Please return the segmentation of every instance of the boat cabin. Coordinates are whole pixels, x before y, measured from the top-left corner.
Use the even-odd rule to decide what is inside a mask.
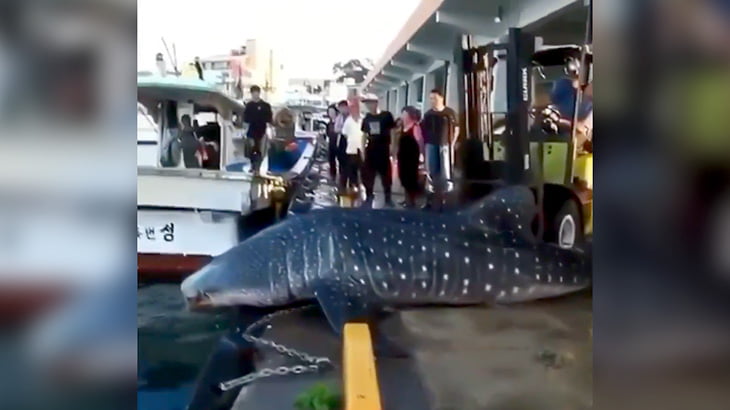
[[[191,118],[193,136],[202,143],[200,152],[196,154],[200,162],[197,168],[211,170],[226,170],[228,165],[249,162],[243,151],[243,105],[222,93],[212,85],[195,78],[146,76],[138,78],[138,166],[160,168],[186,168],[182,156],[182,145],[179,138],[181,129],[181,119],[185,114]]]

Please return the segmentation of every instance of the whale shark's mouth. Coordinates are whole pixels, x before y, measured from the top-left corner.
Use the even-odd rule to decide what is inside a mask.
[[[195,273],[184,280],[181,284],[180,288],[186,303],[186,307],[191,311],[208,310],[219,305],[217,291],[212,289],[201,289],[199,283],[201,275],[205,270],[207,268],[203,268],[202,270]]]
[[[216,303],[215,299],[211,293],[203,292],[199,292],[193,296],[186,296],[185,300],[188,310],[195,311],[204,311],[211,310],[220,306]]]
[[[186,295],[185,300],[189,311],[208,311],[220,308],[240,305],[251,306],[268,306],[271,302],[271,300],[256,292],[250,292],[231,290],[225,290],[221,291],[199,291],[193,295]]]

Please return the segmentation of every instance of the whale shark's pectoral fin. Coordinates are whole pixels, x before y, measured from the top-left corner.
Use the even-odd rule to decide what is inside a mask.
[[[374,307],[368,305],[366,299],[352,292],[348,292],[348,287],[340,282],[333,280],[319,280],[313,287],[315,296],[331,326],[338,335],[342,334],[344,326],[348,321],[361,321],[368,318],[372,313]]]
[[[376,326],[377,317],[381,307],[368,302],[365,292],[358,292],[358,288],[349,286],[333,280],[320,280],[314,286],[315,296],[332,328],[338,336],[342,336],[345,324],[355,322],[368,323],[373,333],[374,345],[374,354],[378,357],[393,357],[402,358],[409,357],[408,351],[383,335]]]
[[[517,244],[534,243],[536,239],[532,231],[532,223],[537,213],[537,208],[535,194],[526,186],[510,186],[496,190],[461,214],[467,217],[471,225],[488,232],[495,232],[506,236],[507,245]]]

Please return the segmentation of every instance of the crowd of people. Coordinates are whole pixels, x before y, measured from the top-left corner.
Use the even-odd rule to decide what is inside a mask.
[[[392,188],[395,173],[405,193],[404,207],[415,207],[425,195],[425,209],[442,210],[445,204],[446,193],[453,189],[454,160],[460,133],[456,112],[445,104],[444,94],[437,88],[429,92],[430,108],[422,115],[419,109],[409,105],[403,108],[397,117],[387,110],[381,110],[377,95],[370,94],[360,97],[353,96],[328,107],[327,114],[329,120],[326,130],[329,146],[330,176],[338,183],[341,194],[358,194],[363,185],[365,193],[364,206],[373,206],[375,182],[379,178],[383,189],[385,206],[393,207]],[[271,105],[262,99],[260,87],[255,85],[250,88],[251,100],[246,103],[242,121],[248,124],[247,137],[252,170],[256,170],[263,157],[263,143],[270,125],[276,136],[290,135],[291,139],[273,138],[284,141],[284,150],[291,146],[294,135],[294,121],[289,110],[282,110],[274,117]],[[550,103],[559,113],[559,126],[570,129],[578,86],[579,62],[573,58],[565,66],[565,77],[556,82],[550,94]],[[181,148],[184,163],[187,168],[206,167],[206,163],[216,163],[208,158],[217,151],[196,134],[200,127],[190,122],[190,116],[184,114],[176,141]],[[581,149],[592,140],[592,86],[586,91],[577,112],[576,145]],[[365,105],[364,116],[360,108],[361,103]],[[426,172],[421,171],[423,164]]]
[[[329,141],[329,160],[331,177],[339,182],[341,192],[358,192],[362,181],[365,191],[364,206],[371,207],[373,203],[375,183],[379,176],[383,189],[385,206],[391,207],[395,205],[392,198],[393,168],[397,169],[398,179],[405,192],[404,207],[415,208],[420,198],[426,191],[426,183],[431,185],[433,194],[426,197],[425,208],[439,210],[444,206],[445,192],[453,186],[452,178],[454,153],[459,131],[456,112],[445,105],[443,93],[435,88],[429,95],[430,108],[424,115],[415,107],[407,106],[402,109],[397,119],[388,111],[380,110],[377,96],[370,94],[359,99],[354,97],[327,108],[329,120],[326,133]],[[362,117],[359,102],[366,106],[366,113]],[[421,166],[425,163],[425,176],[421,171]]]

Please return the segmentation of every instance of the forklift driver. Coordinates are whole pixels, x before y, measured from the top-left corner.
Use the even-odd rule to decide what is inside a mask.
[[[579,76],[580,70],[580,61],[570,56],[566,61],[564,69],[566,76],[556,81],[550,96],[551,102],[560,114],[561,119],[560,122],[561,128],[565,127],[569,128],[572,122],[572,118],[574,110],[577,92],[580,86]],[[576,124],[576,145],[581,148],[591,140],[593,124],[592,89],[592,83],[589,84],[584,93],[578,111],[578,120]]]

